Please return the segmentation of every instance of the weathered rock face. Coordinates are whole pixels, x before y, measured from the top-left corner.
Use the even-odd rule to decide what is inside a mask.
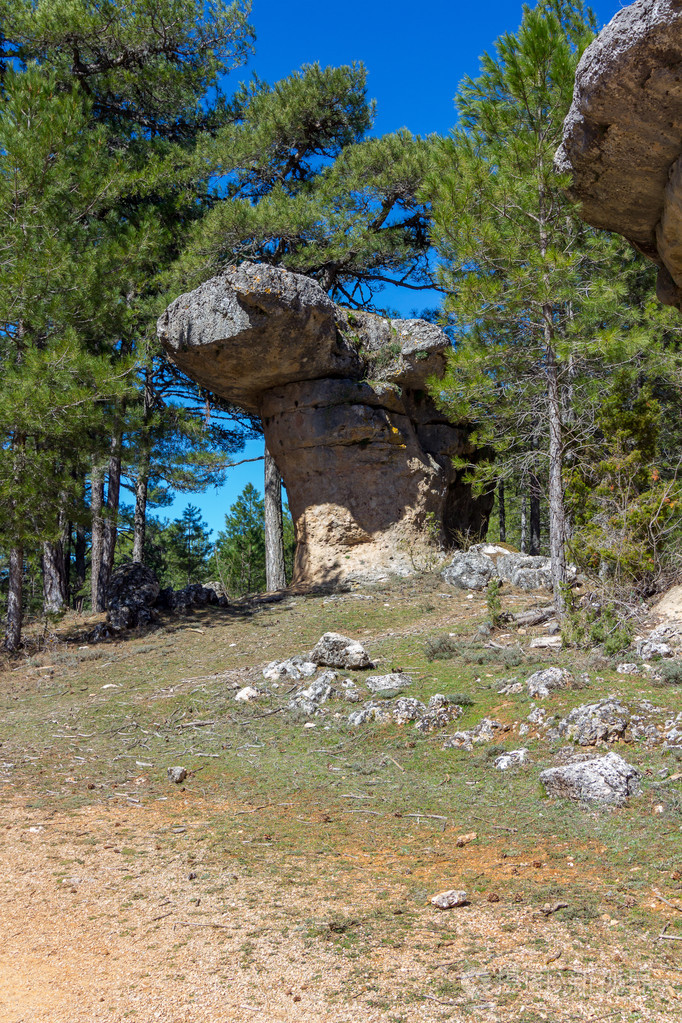
[[[593,226],[621,233],[659,266],[658,297],[663,303],[680,307],[682,300],[682,75],[682,5],[676,0],[640,0],[619,12],[586,51],[578,67],[573,104],[565,122],[563,143],[557,155],[557,168],[573,175],[572,195],[581,202],[584,219]]]
[[[473,455],[466,428],[450,425],[426,394],[426,379],[443,373],[449,340],[438,327],[421,320],[390,320],[337,307],[313,280],[273,267],[246,263],[231,269],[172,303],[158,322],[159,336],[171,360],[202,386],[262,418],[266,442],[284,478],[298,538],[294,582],[309,583],[380,577],[388,572],[408,572],[430,514],[446,543],[460,530],[484,532],[493,497],[475,499],[452,466],[453,455]]]

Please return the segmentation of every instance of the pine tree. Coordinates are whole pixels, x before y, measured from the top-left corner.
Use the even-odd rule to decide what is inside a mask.
[[[0,0],[2,35],[0,42],[0,87],[8,112],[17,96],[17,82],[22,76],[30,94],[32,75],[50,79],[50,95],[41,94],[45,102],[54,100],[54,125],[59,124],[59,96],[72,96],[83,110],[79,175],[91,182],[101,170],[106,176],[96,184],[103,190],[91,207],[78,210],[68,190],[58,228],[55,204],[41,214],[48,230],[64,241],[64,272],[60,275],[37,258],[35,272],[45,272],[46,290],[52,297],[56,336],[81,303],[78,343],[82,355],[108,353],[110,364],[108,415],[80,430],[78,443],[67,446],[83,455],[78,470],[63,466],[68,485],[59,489],[52,519],[63,521],[69,486],[80,490],[88,462],[92,468],[93,605],[101,607],[107,578],[114,559],[119,488],[126,435],[139,422],[138,403],[127,384],[131,379],[129,360],[152,327],[162,302],[156,271],[176,257],[184,227],[199,214],[189,170],[174,154],[188,152],[200,131],[210,130],[225,112],[225,101],[217,88],[221,76],[243,61],[251,36],[242,5],[215,0],[142,0],[134,5],[85,0]],[[51,527],[43,540],[47,595],[57,603],[64,597],[61,531]],[[49,184],[68,158],[61,151],[72,143],[53,132],[51,153],[42,165],[31,135],[37,113],[35,103],[29,103],[32,121],[25,121],[26,153],[38,157],[35,166]],[[105,232],[120,249],[106,276],[96,273],[109,249],[101,243]],[[13,588],[20,586],[21,542],[12,561]],[[92,267],[79,244],[88,230],[93,241]],[[5,253],[15,243],[21,251],[22,237],[11,230],[5,234]],[[8,428],[5,445],[21,446],[21,434]],[[35,325],[15,318],[15,326],[30,337]],[[10,192],[5,220],[21,228],[12,211]],[[21,376],[28,376],[28,360],[22,355]],[[6,152],[3,165],[10,177],[13,172]],[[38,173],[31,185],[42,189]],[[106,494],[104,488],[104,465],[108,466]],[[14,592],[11,606],[22,605]],[[72,246],[68,273],[66,252]],[[86,149],[91,139],[93,159]],[[62,465],[55,455],[52,466]]]
[[[250,593],[266,590],[265,506],[263,498],[252,484],[247,484],[225,517],[225,529],[219,532],[216,545],[216,561],[220,576],[230,595],[239,596]],[[295,541],[292,519],[286,504],[283,509],[284,563],[285,582],[292,576]]]
[[[164,538],[169,568],[181,586],[202,582],[208,570],[213,546],[210,536],[211,532],[202,518],[200,509],[189,503],[182,515],[165,529]]]
[[[230,105],[228,122],[213,136],[206,136],[195,154],[205,173],[207,214],[192,227],[187,248],[168,284],[172,291],[189,290],[226,266],[246,259],[277,264],[317,279],[333,298],[350,305],[365,306],[374,302],[386,283],[396,283],[418,290],[432,285],[428,260],[429,238],[428,210],[417,194],[431,164],[432,140],[422,140],[403,131],[379,138],[366,138],[374,117],[374,104],[366,100],[366,70],[360,65],[324,69],[314,63],[271,86],[258,80],[238,90]]]
[[[568,534],[563,475],[568,451],[577,451],[576,437],[583,425],[575,418],[581,402],[594,395],[594,380],[604,379],[604,367],[641,349],[649,340],[623,317],[626,286],[613,273],[618,261],[617,244],[586,229],[565,195],[566,180],[555,175],[552,162],[572,95],[575,67],[594,27],[594,19],[581,1],[554,0],[525,11],[518,33],[504,35],[496,42],[496,55],[484,54],[479,78],[464,80],[458,95],[459,125],[440,149],[439,170],[432,176],[427,194],[433,201],[435,241],[443,261],[439,279],[447,292],[445,309],[456,342],[445,381],[434,394],[455,418],[470,417],[478,422],[478,440],[495,448],[495,463],[477,469],[479,484],[490,489],[501,476],[547,480],[550,548],[555,601],[562,608]]]
[[[12,651],[19,645],[21,628],[21,576],[24,557],[47,541],[59,542],[83,465],[84,442],[96,443],[103,438],[108,411],[128,390],[128,365],[116,354],[116,337],[126,331],[128,313],[120,292],[145,258],[155,228],[148,222],[122,229],[112,209],[122,191],[134,184],[134,175],[107,147],[104,131],[89,131],[90,105],[78,90],[58,90],[55,75],[33,67],[24,72],[5,70],[0,111],[0,222],[2,230],[2,258],[0,262],[0,455],[0,538],[12,550],[6,646]]]

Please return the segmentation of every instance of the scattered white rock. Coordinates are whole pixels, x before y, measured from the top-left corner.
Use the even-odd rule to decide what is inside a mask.
[[[366,685],[372,693],[398,692],[407,687],[412,685],[413,681],[412,677],[404,673],[395,672],[381,676],[370,676],[364,680]]]
[[[524,590],[552,589],[550,558],[529,555],[509,551],[505,548],[491,544],[475,544],[465,552],[458,552],[453,555],[451,562],[441,573],[443,579],[451,585],[460,589],[483,590],[491,579],[498,578]],[[567,577],[570,585],[577,581],[577,568],[570,564],[567,568]]]
[[[273,681],[278,681],[283,678],[298,681],[303,678],[313,676],[317,669],[317,665],[312,661],[298,655],[281,662],[274,661],[269,663],[263,671],[263,676],[266,680]]]
[[[332,686],[337,677],[335,671],[326,671],[319,676],[306,688],[298,691],[289,702],[289,709],[301,711],[309,716],[318,713],[320,706],[327,701],[332,691]]]
[[[426,712],[426,705],[421,701],[417,699],[408,697],[400,697],[393,702],[390,713],[392,719],[395,724],[402,725],[420,720]]]
[[[656,642],[649,639],[636,640],[635,648],[638,655],[645,661],[650,661],[654,658],[668,658],[674,655],[672,648],[669,644],[662,642]]]
[[[531,724],[541,727],[545,723],[546,711],[540,707],[534,707],[528,715],[527,721]]]
[[[616,669],[617,673],[622,674],[637,675],[641,673],[640,665],[630,662],[617,665]]]
[[[341,685],[344,691],[344,696],[347,701],[354,703],[360,702],[362,696],[361,691],[354,681],[349,678],[342,680]]]
[[[442,694],[435,694],[430,698],[424,713],[417,722],[415,727],[424,734],[441,729],[457,718],[462,715],[463,707],[457,704],[448,697]]]
[[[440,909],[444,910],[459,907],[467,904],[467,893],[462,890],[446,890],[435,895],[430,900],[431,904]]]
[[[626,799],[640,793],[639,772],[616,753],[610,752],[606,756],[587,760],[545,770],[539,776],[548,796],[605,804],[622,805]]]
[[[533,698],[538,698],[542,699],[548,697],[551,691],[570,687],[574,681],[572,674],[565,669],[554,666],[535,672],[525,681],[529,695]]]
[[[388,704],[382,702],[368,701],[360,710],[352,712],[348,717],[348,722],[351,727],[357,727],[370,721],[374,721],[381,724],[387,724],[392,720],[392,716]]]
[[[247,703],[258,698],[260,694],[253,686],[247,686],[240,689],[234,696],[235,701]]]
[[[532,639],[530,643],[530,648],[535,649],[561,649],[563,646],[563,641],[560,635],[547,635]]]
[[[519,682],[506,684],[498,690],[498,695],[515,695],[523,691],[523,683]]]
[[[176,784],[179,784],[187,778],[187,770],[181,766],[176,766],[167,768],[167,774],[170,781]]]
[[[631,719],[630,710],[615,697],[611,696],[597,703],[582,705],[573,709],[557,726],[548,733],[551,739],[566,739],[576,742],[580,745],[593,745],[600,741],[612,742],[624,737]]]
[[[317,665],[333,668],[348,669],[358,669],[369,668],[373,666],[370,657],[360,642],[333,632],[328,632],[323,635],[308,656],[309,661]]]
[[[551,568],[549,558],[520,554],[508,553],[498,559],[496,564],[497,572],[500,578],[523,590],[530,590],[543,589],[548,590],[552,588]]]
[[[497,757],[494,761],[494,767],[500,770],[504,771],[516,765],[523,764],[526,760],[529,752],[527,748],[520,749],[507,752]]]
[[[502,727],[500,722],[486,717],[481,720],[478,724],[471,729],[464,731],[458,731],[447,737],[443,745],[442,749],[455,748],[463,748],[469,751],[473,749],[474,744],[491,741],[494,737],[495,731]]]
[[[401,696],[393,700],[372,700],[365,703],[362,708],[351,713],[348,718],[349,724],[354,727],[373,721],[382,724],[393,723],[401,726],[413,722],[418,731],[430,732],[445,726],[462,713],[462,707],[441,694],[436,694],[430,698],[428,705],[415,698]]]

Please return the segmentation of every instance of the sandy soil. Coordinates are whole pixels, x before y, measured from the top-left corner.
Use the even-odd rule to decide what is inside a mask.
[[[5,1023],[110,1023],[130,1019],[144,1023],[206,1023],[254,1020],[338,1023],[410,1020],[550,1020],[643,1019],[658,1023],[678,1021],[682,1008],[673,986],[682,982],[672,951],[668,968],[647,964],[647,941],[629,939],[627,950],[619,944],[619,922],[607,918],[595,922],[593,942],[585,944],[554,917],[545,918],[532,906],[481,902],[444,914],[425,904],[408,927],[392,933],[390,918],[379,940],[359,954],[337,948],[334,921],[348,921],[350,935],[358,918],[388,905],[399,920],[402,895],[401,871],[413,873],[390,849],[370,857],[348,848],[345,867],[322,869],[316,880],[303,862],[302,884],[278,883],[276,865],[262,856],[254,870],[232,859],[216,860],[204,843],[208,808],[181,801],[85,808],[69,814],[42,814],[16,799],[5,805],[0,843],[0,1022]],[[433,862],[422,869],[425,883],[437,890],[448,866],[435,848]],[[377,884],[374,858],[393,870],[388,881]],[[485,965],[473,970],[461,966],[474,952]],[[229,807],[237,842],[240,833],[239,808]],[[485,870],[494,868],[495,851],[485,850]],[[456,993],[441,991],[443,980],[452,980]],[[500,874],[520,867],[497,863]]]

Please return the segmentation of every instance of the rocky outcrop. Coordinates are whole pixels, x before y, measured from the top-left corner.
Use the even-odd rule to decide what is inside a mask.
[[[409,573],[429,521],[434,522],[443,542],[449,546],[458,532],[484,532],[493,497],[475,498],[451,463],[454,455],[474,456],[466,428],[450,424],[427,396],[426,381],[443,373],[449,340],[439,328],[422,320],[393,320],[336,306],[314,280],[269,266],[244,263],[172,302],[158,323],[159,336],[171,360],[204,387],[262,419],[266,442],[284,478],[297,537],[294,583],[324,583],[356,578],[375,579],[390,572]]]
[[[481,590],[485,588],[491,579],[499,579],[523,590],[552,589],[551,566],[549,557],[532,556],[517,552],[509,551],[504,547],[486,543],[473,545],[466,551],[459,551],[454,554],[450,563],[441,572],[444,581],[457,588]],[[577,567],[569,564],[566,568],[567,574],[567,581],[571,586],[578,581]]]
[[[659,266],[657,294],[663,303],[679,307],[682,301],[682,59],[682,5],[676,0],[640,0],[619,12],[584,53],[577,70],[573,104],[565,122],[563,142],[557,156],[557,169],[572,174],[572,195],[581,202],[583,218],[592,225],[622,234]]]
[[[121,566],[113,572],[106,591],[107,624],[116,632],[155,621],[158,616],[154,609],[160,592],[160,586],[155,574],[151,569],[138,562]]]

